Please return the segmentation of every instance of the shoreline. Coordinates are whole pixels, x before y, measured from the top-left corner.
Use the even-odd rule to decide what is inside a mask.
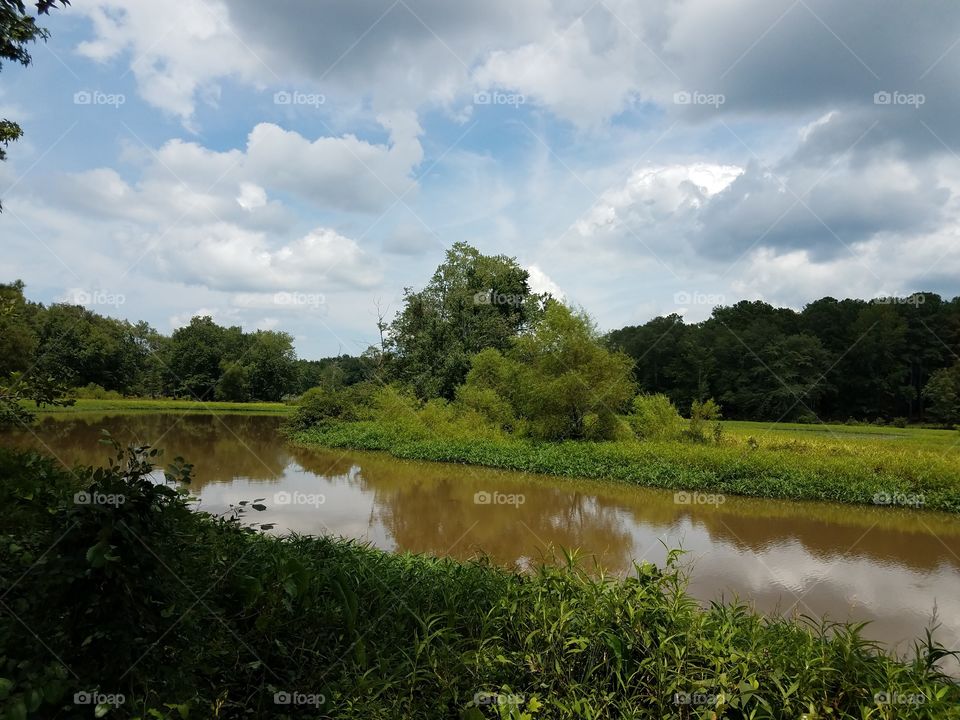
[[[812,501],[875,507],[894,507],[915,512],[926,510],[960,514],[960,483],[951,483],[941,478],[927,478],[925,482],[897,474],[895,466],[883,467],[879,460],[871,467],[859,467],[847,457],[815,457],[785,450],[752,451],[736,446],[693,445],[673,442],[583,442],[537,443],[520,439],[462,439],[428,438],[406,433],[385,423],[365,421],[329,424],[289,434],[289,440],[303,447],[384,452],[397,459],[441,462],[564,477],[612,482],[684,493],[710,493],[777,500]]]

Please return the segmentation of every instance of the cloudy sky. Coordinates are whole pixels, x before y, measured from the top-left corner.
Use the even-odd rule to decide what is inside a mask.
[[[47,20],[52,40],[35,48],[32,68],[4,66],[0,79],[0,116],[19,120],[27,134],[0,167],[1,280],[23,279],[33,300],[77,300],[102,313],[149,321],[165,333],[203,313],[223,323],[290,330],[302,357],[361,351],[376,338],[376,305],[395,312],[404,286],[422,286],[451,243],[464,239],[487,253],[507,253],[530,269],[534,283],[590,310],[604,329],[676,311],[701,320],[715,303],[758,298],[794,308],[823,295],[869,297],[922,290],[958,295],[960,190],[960,5],[952,0],[906,3],[889,0],[680,0],[464,0],[228,0],[76,0]]]

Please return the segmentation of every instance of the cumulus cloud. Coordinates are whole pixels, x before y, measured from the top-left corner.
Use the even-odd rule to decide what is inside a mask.
[[[527,269],[529,276],[528,280],[530,288],[534,293],[547,293],[559,300],[563,300],[565,296],[559,285],[555,282],[536,264],[531,264]]]
[[[439,245],[458,240],[549,261],[530,266],[531,281],[595,308],[605,325],[672,308],[675,292],[698,290],[798,304],[819,294],[872,294],[930,288],[951,292],[960,263],[959,94],[953,89],[960,66],[960,6],[817,0],[670,0],[546,0],[452,3],[447,0],[359,0],[331,9],[329,3],[289,0],[281,9],[256,0],[183,0],[169,7],[147,0],[88,0],[65,11],[87,20],[77,53],[99,64],[96,76],[122,87],[131,75],[142,103],[128,97],[124,123],[150,125],[141,137],[160,138],[151,149],[129,141],[117,162],[62,163],[71,170],[57,179],[39,175],[67,150],[66,140],[34,170],[28,163],[0,167],[6,185],[32,170],[4,205],[13,250],[2,263],[8,273],[62,271],[57,292],[136,266],[153,292],[182,300],[183,308],[208,307],[266,322],[275,315],[265,304],[276,291],[361,294],[379,286],[389,293],[424,279]],[[320,108],[266,107],[277,90],[323,94]],[[473,94],[487,90],[524,96],[520,106],[479,106]],[[192,140],[170,138],[153,107],[197,131]],[[22,86],[3,93],[3,107],[36,107]],[[216,126],[205,128],[209,105],[222,107]]]

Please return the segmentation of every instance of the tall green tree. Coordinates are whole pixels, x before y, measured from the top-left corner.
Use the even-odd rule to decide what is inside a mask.
[[[257,400],[278,401],[289,392],[296,378],[296,354],[293,347],[293,338],[288,333],[272,331],[257,331],[252,337],[242,360],[247,369],[250,394]]]
[[[27,370],[34,362],[38,340],[34,323],[35,313],[24,296],[24,283],[18,280],[10,284],[0,284],[0,380],[13,372]]]
[[[545,298],[530,291],[528,272],[512,257],[484,255],[467,243],[458,242],[447,251],[445,259],[422,290],[405,289],[404,307],[390,326],[387,344],[392,376],[411,386],[421,398],[441,397],[452,398],[456,388],[465,380],[473,355],[486,348],[505,349],[512,338],[529,328],[541,312]]]
[[[203,400],[213,399],[216,386],[221,376],[227,330],[216,324],[210,316],[193,317],[189,324],[174,331],[170,342],[167,386],[173,395],[191,397]]]

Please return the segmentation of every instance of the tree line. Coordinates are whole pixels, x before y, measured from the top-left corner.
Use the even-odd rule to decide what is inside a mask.
[[[635,378],[643,391],[667,395],[678,407],[709,397],[716,398],[728,418],[767,420],[812,421],[816,419],[960,422],[960,298],[947,299],[925,291],[905,297],[891,297],[872,300],[821,298],[796,311],[757,301],[743,301],[731,306],[715,308],[707,321],[688,325],[678,314],[655,318],[643,325],[626,327],[607,334],[606,342],[633,357]]]
[[[0,383],[36,385],[40,381],[95,396],[99,393],[144,397],[171,397],[203,400],[276,401],[319,385],[354,383],[364,378],[362,359],[345,356],[312,361],[297,359],[292,336],[284,332],[258,330],[250,333],[237,326],[223,327],[208,317],[196,317],[167,337],[143,321],[135,323],[98,314],[77,304],[57,303],[48,306],[26,299],[22,281],[0,286]]]
[[[847,420],[960,423],[960,298],[946,299],[932,292],[871,300],[821,298],[796,311],[753,300],[715,308],[705,322],[687,323],[677,313],[601,335],[587,314],[530,289],[528,273],[512,257],[484,255],[467,243],[455,243],[424,287],[405,289],[402,307],[392,320],[379,318],[380,342],[359,356],[344,355],[312,361],[297,358],[290,334],[219,326],[210,317],[196,317],[167,337],[148,325],[103,316],[79,306],[60,303],[47,306],[26,300],[22,282],[0,285],[0,380],[21,373],[74,388],[93,387],[125,395],[230,400],[279,400],[318,387],[329,392],[365,382],[398,385],[423,402],[438,399],[461,402],[497,414],[496,403],[508,403],[513,414],[548,408],[578,433],[589,423],[610,424],[612,415],[628,410],[633,393],[664,395],[681,410],[714,399],[726,418],[783,421]]]

